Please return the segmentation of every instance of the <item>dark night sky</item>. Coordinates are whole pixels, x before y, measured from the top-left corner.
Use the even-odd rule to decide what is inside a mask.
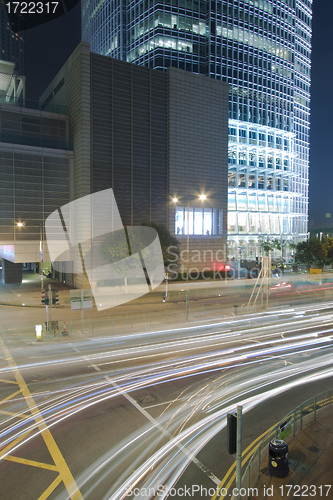
[[[332,127],[330,119],[333,115],[333,45],[332,34],[333,0],[313,0],[313,37],[312,72],[311,129],[310,167],[310,192],[309,215],[310,227],[333,227],[333,164],[329,148],[333,141]],[[36,101],[80,41],[80,3],[73,10],[56,20],[41,26],[26,31],[27,90],[27,97]],[[332,218],[325,218],[325,213],[332,213]]]

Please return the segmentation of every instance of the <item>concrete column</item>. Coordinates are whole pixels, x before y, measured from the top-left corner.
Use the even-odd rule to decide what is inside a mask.
[[[8,284],[22,283],[22,263],[13,263],[10,261],[3,259],[2,260],[2,279],[3,283]]]

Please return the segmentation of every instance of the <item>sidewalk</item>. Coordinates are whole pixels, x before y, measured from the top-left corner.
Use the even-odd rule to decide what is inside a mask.
[[[317,420],[312,422],[300,431],[288,441],[289,451],[289,463],[290,471],[287,477],[283,478],[271,477],[268,471],[268,458],[266,457],[265,462],[261,464],[261,470],[260,475],[256,483],[253,487],[258,489],[258,495],[248,498],[252,500],[262,500],[266,499],[283,500],[289,499],[291,500],[304,497],[318,499],[322,498],[333,499],[333,413],[331,412],[322,416],[318,416]]]

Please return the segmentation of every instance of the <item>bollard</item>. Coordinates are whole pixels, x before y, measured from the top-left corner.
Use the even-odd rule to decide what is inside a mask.
[[[36,339],[36,341],[41,341],[42,339],[42,325],[35,325]]]

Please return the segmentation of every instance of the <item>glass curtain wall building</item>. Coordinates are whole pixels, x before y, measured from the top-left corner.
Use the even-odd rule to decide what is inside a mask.
[[[171,66],[229,82],[230,88],[229,111],[229,175],[228,230],[229,256],[252,258],[259,254],[258,242],[263,234],[296,242],[307,237],[310,104],[310,88],[312,0],[216,0],[210,2],[197,0],[107,0],[103,3],[96,0],[82,0],[82,27],[83,39],[91,44],[91,51],[141,65],[163,70]]]
[[[5,5],[1,3],[0,8],[0,60],[3,60],[15,63],[15,71],[20,75],[25,75],[24,40],[24,36],[22,32],[16,33],[12,32],[7,14]]]

